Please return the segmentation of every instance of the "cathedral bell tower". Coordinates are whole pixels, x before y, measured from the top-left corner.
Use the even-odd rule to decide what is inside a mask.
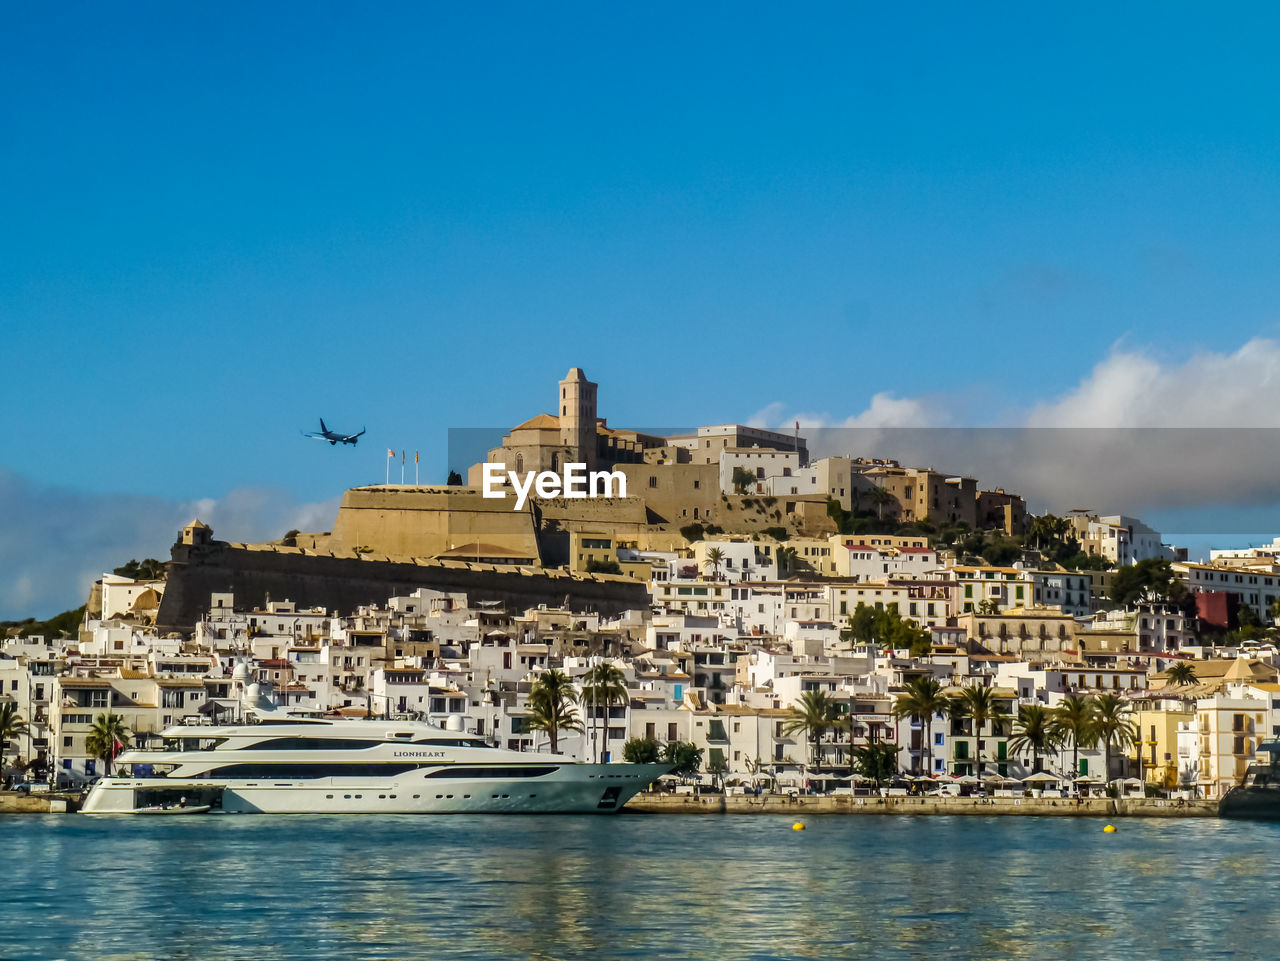
[[[588,381],[580,368],[574,367],[559,384],[558,411],[561,443],[566,449],[566,459],[570,462],[586,463],[588,471],[597,467],[597,384]]]

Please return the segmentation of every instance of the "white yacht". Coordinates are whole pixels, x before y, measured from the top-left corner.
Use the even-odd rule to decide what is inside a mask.
[[[161,749],[131,749],[118,757],[119,772],[94,784],[81,810],[90,814],[139,813],[207,806],[210,813],[340,814],[477,813],[601,813],[618,811],[628,799],[669,770],[668,764],[583,764],[558,755],[518,752],[492,747],[477,735],[447,730],[420,721],[323,719],[268,714],[257,723],[238,726],[181,725],[163,731]]]

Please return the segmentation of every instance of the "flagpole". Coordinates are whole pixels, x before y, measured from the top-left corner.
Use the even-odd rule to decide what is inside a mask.
[[[400,483],[402,487],[404,484],[405,462],[406,456],[406,452],[402,449],[401,474],[401,479]]]
[[[385,483],[389,486],[389,468],[390,462],[394,454],[389,448],[387,452],[386,469],[386,478]]]
[[[419,486],[419,452],[415,450],[415,486]]]

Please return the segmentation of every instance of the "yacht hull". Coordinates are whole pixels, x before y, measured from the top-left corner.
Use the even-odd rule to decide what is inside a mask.
[[[1228,791],[1219,802],[1219,817],[1230,818],[1260,820],[1280,820],[1280,785],[1264,787],[1249,787],[1237,786]]]
[[[540,777],[498,778],[453,778],[434,772],[416,772],[390,777],[336,777],[301,780],[226,781],[165,778],[104,778],[93,787],[81,810],[87,814],[126,814],[157,803],[173,803],[181,796],[224,813],[313,814],[461,814],[616,813],[628,800],[670,769],[665,765],[572,764]]]

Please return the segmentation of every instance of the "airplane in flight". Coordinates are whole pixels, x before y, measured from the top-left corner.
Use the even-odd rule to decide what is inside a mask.
[[[340,443],[355,446],[358,442],[358,438],[365,433],[365,428],[354,434],[342,434],[328,429],[321,417],[320,422],[320,432],[303,432],[303,436],[326,441],[333,445]]]

